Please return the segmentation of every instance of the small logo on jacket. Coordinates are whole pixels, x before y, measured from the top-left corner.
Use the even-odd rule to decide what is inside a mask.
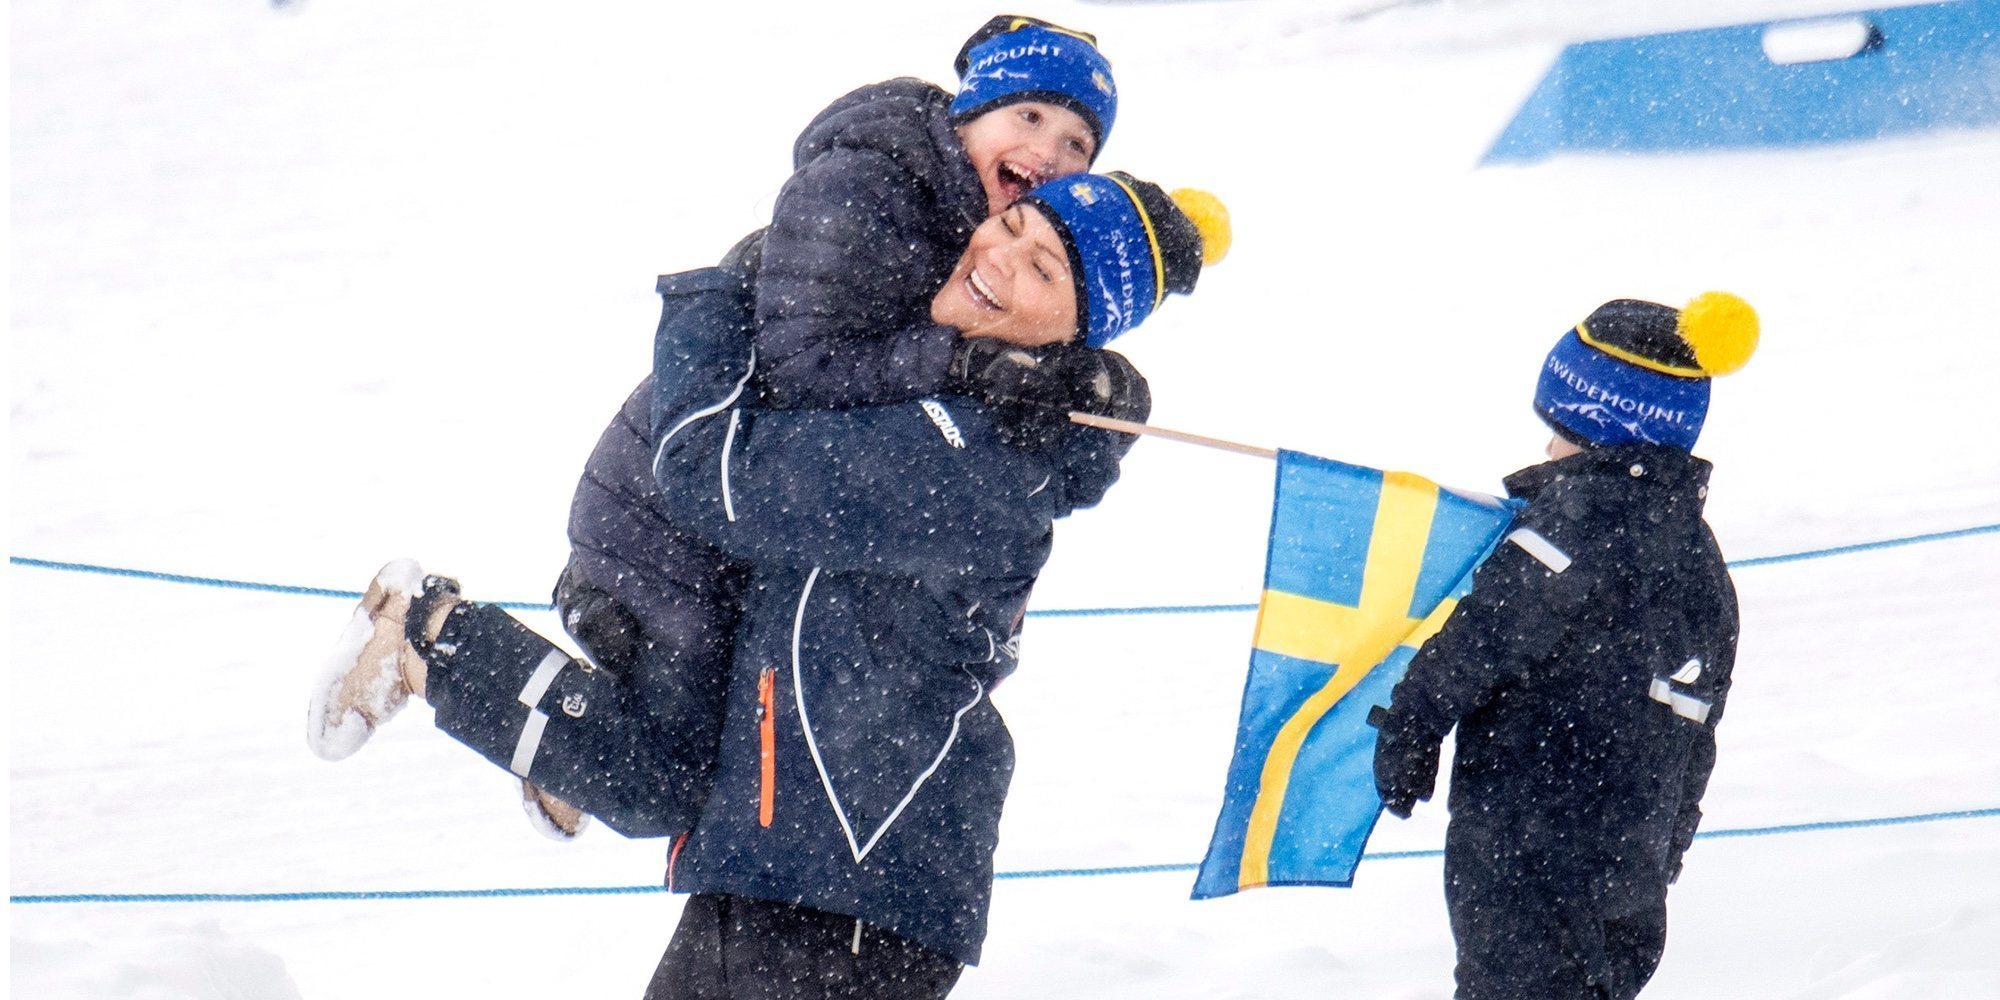
[[[919,402],[923,410],[945,439],[952,447],[962,449],[966,447],[965,439],[947,410],[935,400],[923,399]]]

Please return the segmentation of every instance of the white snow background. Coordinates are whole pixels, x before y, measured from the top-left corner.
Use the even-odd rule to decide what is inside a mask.
[[[390,556],[416,556],[481,599],[543,601],[564,556],[568,494],[598,431],[649,361],[656,273],[702,265],[767,217],[798,127],[849,87],[898,74],[948,81],[952,53],[995,6],[952,0],[689,4],[198,0],[11,3],[11,554],[201,576],[355,590]],[[1834,148],[1651,157],[1571,156],[1532,166],[1474,166],[1565,41],[1825,12],[1834,1],[1463,0],[1369,12],[1359,0],[1101,4],[1047,0],[1021,9],[1096,31],[1118,70],[1125,105],[1100,167],[1219,192],[1235,214],[1235,252],[1121,345],[1152,378],[1158,424],[1416,472],[1476,490],[1537,459],[1547,435],[1527,408],[1537,363],[1556,336],[1604,299],[1736,291],[1761,309],[1765,343],[1747,369],[1718,383],[1701,453],[1717,462],[1710,517],[1732,559],[1753,558],[2000,522],[1993,383],[2000,370],[2000,130],[1949,132]],[[10,567],[10,893],[253,893],[657,885],[665,846],[593,830],[569,846],[542,840],[520,816],[514,783],[409,713],[351,761],[323,764],[302,742],[307,680],[348,617],[349,601],[16,567]],[[2000,807],[2000,534],[1738,570],[1744,637],[1705,829],[1809,824]],[[26,998],[638,997],[680,910],[677,897],[641,895],[9,906],[13,995]],[[1974,818],[1699,841],[1672,896],[1669,948],[1649,998],[1991,998],[2000,993],[2000,819]],[[1195,904],[1189,872],[1003,880],[984,958],[956,997],[1448,997],[1452,956],[1437,857],[1364,861],[1354,889],[1271,889]],[[1230,613],[1032,620],[1020,672],[997,693],[1021,750],[998,862],[1003,871],[1190,863],[1204,852],[1231,747],[1252,616]],[[1147,440],[1105,505],[1063,523],[1038,608],[1250,603],[1258,589],[1272,470],[1256,460]],[[1438,848],[1445,812],[1436,802],[1377,833],[1376,852]]]

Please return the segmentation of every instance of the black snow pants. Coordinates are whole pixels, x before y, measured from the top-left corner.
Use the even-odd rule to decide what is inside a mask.
[[[688,899],[680,921],[645,995],[645,1000],[939,1000],[950,992],[963,970],[959,961],[882,929],[861,924],[854,918],[794,905],[723,894],[695,894]]]
[[[1457,951],[1457,1000],[1631,1000],[1651,978],[1663,954],[1666,935],[1665,883],[1638,902],[1608,907],[1588,888],[1589,880],[1564,871],[1562,864],[1536,852],[1493,848],[1490,839],[1448,837],[1445,867],[1447,904]]]
[[[427,660],[426,697],[436,711],[436,726],[497,765],[531,781],[628,837],[670,836],[690,830],[708,793],[714,765],[727,675],[707,651],[691,659],[684,642],[643,629],[614,666],[574,658],[496,606],[465,601],[452,610]]]

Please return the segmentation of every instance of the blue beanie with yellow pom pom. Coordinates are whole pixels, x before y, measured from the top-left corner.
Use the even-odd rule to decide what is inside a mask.
[[[1680,309],[1643,300],[1621,299],[1605,303],[1563,336],[1543,361],[1534,402],[1535,411],[1561,436],[1583,447],[1651,442],[1691,451],[1703,426],[1709,402],[1711,378],[1733,372],[1745,364],[1756,348],[1760,331],[1756,312],[1742,299],[1725,292],[1707,292]]]
[[[1220,261],[1230,247],[1231,231],[1227,210],[1213,194],[1191,188],[1171,192],[1122,172],[1104,174],[1078,174],[1043,183],[1021,200],[1044,211],[1067,247],[1077,296],[1079,337],[1089,347],[1100,348],[1142,322],[1170,293],[1189,294],[1205,266]]]

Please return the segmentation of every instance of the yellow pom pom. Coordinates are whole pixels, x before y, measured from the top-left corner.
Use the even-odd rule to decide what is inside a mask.
[[[1232,231],[1228,210],[1221,200],[1213,194],[1199,189],[1181,188],[1171,192],[1170,197],[1195,225],[1201,237],[1204,267],[1218,263],[1226,256],[1232,242]]]
[[[1710,376],[1726,375],[1739,369],[1749,360],[1759,342],[1759,319],[1753,308],[1741,298],[1730,293],[1711,291],[1698,296],[1680,310],[1679,333],[1692,350],[1700,367]]]

